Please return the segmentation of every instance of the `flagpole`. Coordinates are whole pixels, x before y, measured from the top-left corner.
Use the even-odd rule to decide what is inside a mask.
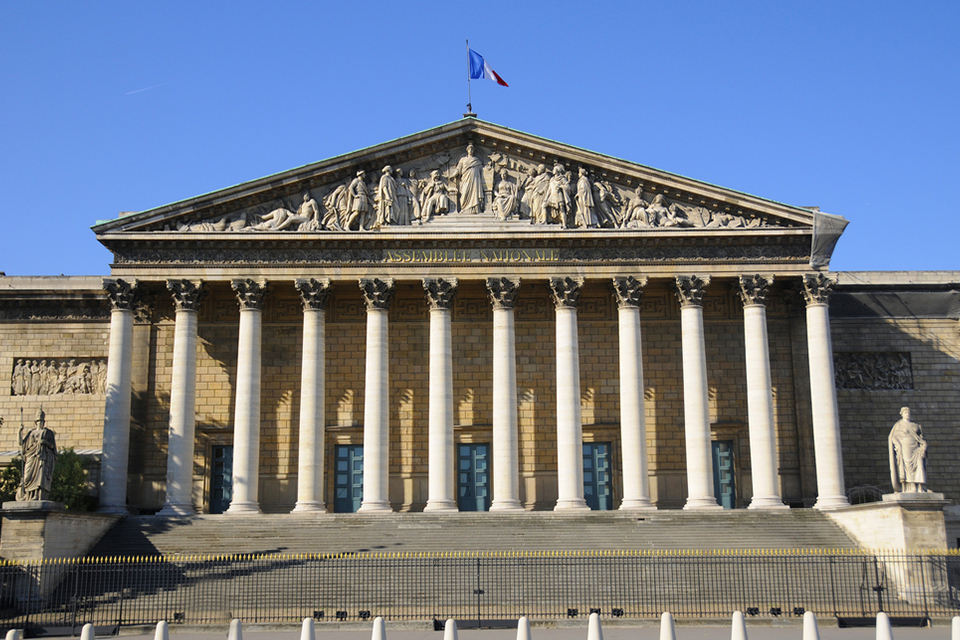
[[[463,113],[464,117],[476,117],[476,114],[472,110],[471,86],[470,83],[471,76],[470,63],[470,57],[469,42],[466,38],[467,60],[467,68],[468,90],[468,101],[467,105],[468,109],[467,113]]]

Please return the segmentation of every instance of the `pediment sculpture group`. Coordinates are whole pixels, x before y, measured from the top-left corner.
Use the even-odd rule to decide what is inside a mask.
[[[606,180],[596,178],[586,166],[577,167],[577,177],[559,161],[550,169],[544,164],[529,167],[496,153],[486,164],[476,155],[474,145],[470,144],[458,162],[447,173],[441,170],[449,156],[444,156],[428,165],[441,167],[430,170],[427,178],[420,178],[417,169],[410,169],[405,176],[403,169],[389,165],[383,167],[375,184],[369,183],[366,171],[360,168],[353,178],[337,186],[318,203],[308,190],[295,210],[285,202],[259,213],[246,211],[212,220],[177,224],[177,230],[186,232],[247,231],[290,231],[309,232],[332,231],[369,231],[392,227],[423,225],[448,214],[473,215],[489,212],[499,221],[523,221],[533,225],[559,225],[562,229],[742,228],[770,226],[768,221],[668,201],[661,193],[647,201],[641,184],[630,196]],[[491,189],[487,189],[486,167],[492,170]]]

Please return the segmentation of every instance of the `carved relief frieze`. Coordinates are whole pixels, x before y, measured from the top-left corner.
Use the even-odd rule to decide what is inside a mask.
[[[189,233],[242,233],[271,232],[294,233],[357,232],[429,225],[449,216],[485,216],[492,225],[512,221],[520,229],[552,224],[561,228],[661,230],[672,229],[743,229],[792,226],[789,222],[753,212],[731,211],[723,201],[681,201],[680,194],[657,193],[658,185],[637,183],[620,174],[611,179],[603,169],[556,156],[539,162],[469,142],[466,146],[439,152],[414,160],[374,165],[363,163],[346,168],[323,184],[308,187],[304,181],[301,191],[293,195],[286,186],[283,194],[255,205],[224,213],[222,207],[204,217],[161,223],[153,230]]]
[[[877,353],[873,352],[843,352],[834,354],[835,384],[837,389],[846,389],[876,391],[914,390],[914,382],[911,357],[910,353],[894,352]]]
[[[11,396],[82,395],[101,395],[105,393],[107,374],[107,360],[100,358],[72,358],[68,359],[42,358],[17,358],[14,362],[11,378]]]
[[[20,321],[24,320],[35,321],[70,322],[99,321],[97,322],[109,321],[110,315],[110,305],[101,300],[78,300],[74,301],[64,300],[14,300],[0,302],[0,321]]]

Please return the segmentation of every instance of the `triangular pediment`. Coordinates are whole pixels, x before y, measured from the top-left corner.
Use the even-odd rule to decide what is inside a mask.
[[[371,230],[403,232],[474,228],[492,231],[538,232],[556,228],[664,231],[812,227],[814,212],[803,208],[788,206],[526,134],[467,117],[455,123],[180,202],[99,223],[93,229],[98,235],[135,232],[184,233],[345,233]],[[467,145],[473,145],[473,158],[467,157]]]

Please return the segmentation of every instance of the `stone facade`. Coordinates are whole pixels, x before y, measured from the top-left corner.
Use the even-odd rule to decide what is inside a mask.
[[[489,445],[491,466],[507,464],[496,444],[515,427],[516,495],[506,497],[526,509],[580,508],[581,496],[566,496],[580,445],[603,444],[611,509],[633,492],[625,472],[639,464],[632,428],[644,435],[649,504],[658,508],[703,508],[716,498],[702,461],[720,455],[731,507],[811,506],[824,496],[818,486],[826,472],[832,488],[890,492],[885,440],[901,406],[910,406],[930,443],[929,486],[954,501],[960,497],[957,481],[960,347],[954,290],[960,273],[831,274],[818,268],[817,212],[738,194],[468,119],[459,123],[204,197],[102,223],[93,230],[115,256],[111,284],[127,297],[118,301],[97,278],[0,278],[0,387],[0,413],[10,425],[22,405],[27,416],[42,404],[62,446],[99,450],[127,470],[123,491],[109,495],[111,511],[209,512],[215,501],[215,451],[233,446],[233,481],[243,483],[244,509],[287,513],[296,507],[334,509],[338,498],[337,447],[363,445],[367,473],[374,457],[370,391],[386,395],[384,461],[389,510],[422,511],[443,481],[430,483],[431,439],[450,434],[454,443]],[[105,360],[121,346],[129,350],[129,365],[112,359],[108,393],[13,395],[16,360]],[[378,218],[351,217],[363,203],[357,167],[371,175],[385,164],[418,174],[426,194],[446,191],[449,203],[434,198],[430,218],[379,208]],[[587,168],[600,226],[576,228],[576,200],[536,208],[537,164]],[[329,279],[329,291],[315,307],[323,311],[323,401],[303,412],[305,312],[297,279]],[[455,295],[447,301],[452,393],[446,398],[430,375],[431,350],[444,325],[436,324],[423,281],[433,277],[457,282]],[[456,161],[467,141],[475,142],[482,158],[488,209],[477,214],[458,213]],[[302,484],[303,415],[322,417],[322,453],[315,452],[323,471],[317,490]],[[626,363],[642,371],[642,413],[628,426],[621,388]],[[491,303],[490,278],[520,279],[507,314]],[[494,375],[500,348],[510,346],[516,389]],[[642,292],[624,303],[612,290],[615,277],[643,280]],[[640,352],[624,354],[621,346],[630,318],[639,318]],[[391,294],[372,304],[357,281],[379,278]],[[394,191],[381,179],[366,185],[371,211]],[[837,380],[826,389],[810,370],[832,357]],[[189,477],[186,506],[172,499],[167,484]],[[563,171],[554,169],[544,195],[563,199]],[[763,505],[752,504],[757,477],[773,479]],[[840,458],[831,462],[827,438],[838,418]],[[238,305],[238,286],[256,288],[255,308]],[[870,300],[895,295],[900,305],[884,316]],[[515,414],[502,414],[498,393],[516,392]],[[193,365],[192,422],[181,384]],[[370,360],[373,330],[387,350],[384,361]],[[130,412],[117,414],[116,394],[129,384]],[[16,434],[10,429],[0,433],[0,448],[16,450]],[[171,444],[183,435],[175,424],[195,427],[192,442]],[[816,339],[810,323],[828,320],[829,333]],[[704,377],[697,381],[696,340],[700,336]],[[770,427],[759,427],[756,406],[772,413]],[[565,281],[572,298],[558,299],[555,278]],[[821,408],[835,401],[834,423],[824,422]],[[765,338],[768,358],[745,346]],[[517,189],[494,190],[495,179],[516,181]],[[371,379],[371,361],[388,372],[384,380]],[[567,401],[578,383],[579,416]],[[179,297],[196,289],[204,292],[185,306]],[[748,360],[762,377],[747,385]],[[244,478],[239,459],[256,470],[256,478]],[[755,405],[751,392],[765,387],[766,401]],[[124,322],[132,323],[129,337],[117,343]],[[696,400],[691,382],[701,382],[704,400]],[[380,499],[366,485],[363,499]],[[571,326],[577,339],[559,338]],[[494,193],[505,194],[494,213]],[[119,483],[117,470],[103,482]]]

